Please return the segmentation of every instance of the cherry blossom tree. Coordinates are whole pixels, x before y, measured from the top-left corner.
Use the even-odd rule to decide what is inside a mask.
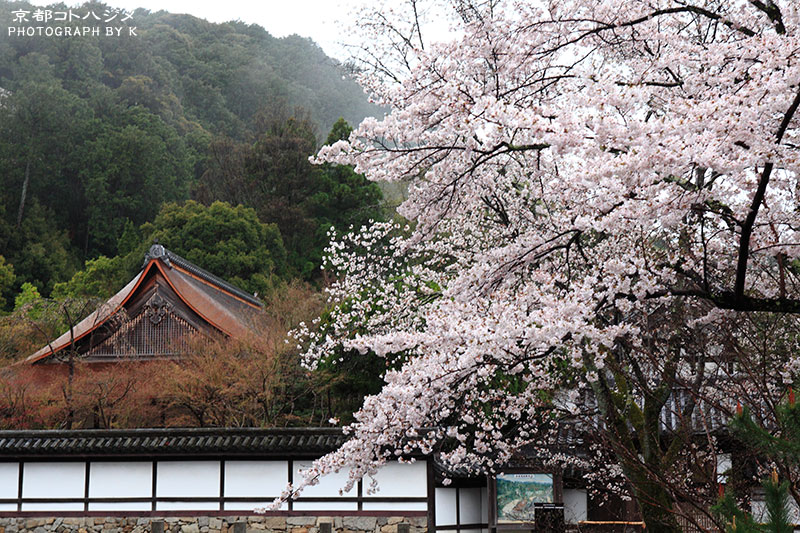
[[[383,49],[401,53],[395,62],[373,53],[363,79],[378,101],[392,109],[382,120],[366,119],[348,138],[320,150],[318,161],[352,165],[371,180],[408,183],[409,198],[398,210],[410,226],[379,224],[332,242],[327,270],[336,273],[329,320],[297,331],[309,342],[306,354],[311,365],[341,346],[371,351],[392,361],[383,392],[366,400],[351,429],[353,437],[341,450],[317,462],[306,479],[348,465],[353,479],[371,472],[394,451],[440,451],[445,461],[479,471],[496,470],[523,444],[552,442],[561,423],[576,423],[598,432],[614,460],[604,471],[629,483],[650,531],[677,531],[676,501],[698,486],[685,467],[694,461],[714,465],[713,439],[698,448],[695,423],[709,415],[702,405],[731,408],[717,391],[720,366],[706,364],[725,350],[726,322],[744,313],[800,313],[798,274],[798,108],[800,104],[800,4],[769,0],[562,0],[542,3],[456,0],[452,6],[457,24],[452,42],[424,46],[421,25],[408,18],[393,26],[386,12],[364,19]],[[666,438],[661,420],[666,414],[676,420]],[[687,399],[675,408],[670,400],[679,388]],[[416,17],[417,1],[399,16]],[[794,375],[790,362],[774,370]]]

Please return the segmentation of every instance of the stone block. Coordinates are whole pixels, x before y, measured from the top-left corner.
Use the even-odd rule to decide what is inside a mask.
[[[189,523],[181,526],[181,533],[199,533],[199,528],[197,523]]]
[[[222,525],[222,521],[218,518],[214,517],[209,517],[208,526],[212,529],[221,529]]]
[[[304,527],[299,527],[297,528],[293,528],[291,529],[291,533],[308,533],[309,529]]]
[[[317,518],[313,516],[291,516],[286,518],[286,524],[289,526],[309,526],[316,525]]]
[[[197,518],[197,523],[200,528],[209,526],[210,520],[208,516],[201,516]]]
[[[356,516],[358,517],[343,517],[343,525],[346,529],[365,531],[374,531],[377,524],[377,517]]]
[[[285,517],[277,516],[270,516],[264,518],[262,522],[267,530],[285,530],[287,526],[286,519]]]

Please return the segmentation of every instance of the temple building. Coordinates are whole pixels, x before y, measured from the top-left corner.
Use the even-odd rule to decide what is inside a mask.
[[[263,305],[258,299],[168,250],[160,244],[154,244],[146,254],[142,270],[121,290],[96,310],[69,330],[27,358],[26,362],[33,364],[61,362],[70,351],[84,362],[93,363],[113,362],[123,360],[142,360],[178,357],[188,351],[191,338],[199,334],[208,337],[243,338],[253,333],[255,321],[263,309]]]

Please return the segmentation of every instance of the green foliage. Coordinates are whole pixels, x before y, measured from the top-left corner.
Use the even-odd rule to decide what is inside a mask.
[[[86,261],[84,269],[75,273],[73,277],[67,282],[57,283],[52,292],[52,297],[57,300],[69,298],[106,298],[120,290],[129,280],[126,275],[126,271],[123,257],[119,256],[112,258],[101,256],[100,257]]]
[[[766,430],[759,424],[755,422],[747,408],[743,408],[741,413],[732,419],[730,426],[733,433],[744,445],[758,454],[767,458],[775,463],[788,466],[800,464],[800,409],[796,403],[791,401],[779,404],[776,408],[776,414],[777,424],[780,429],[779,435]]]
[[[0,254],[0,311],[6,308],[7,303],[6,299],[15,281],[14,269],[12,265],[6,262],[5,258]]]
[[[238,23],[212,24],[190,16],[138,10],[134,16],[138,37],[114,39],[21,38],[0,40],[0,247],[7,262],[13,264],[17,284],[31,281],[47,296],[56,282],[67,282],[81,262],[101,256],[127,256],[131,251],[133,230],[154,219],[162,203],[185,201],[193,188],[205,205],[221,200],[253,207],[263,221],[277,223],[284,235],[294,272],[309,276],[318,266],[325,224],[337,222],[323,210],[329,200],[311,197],[320,192],[320,170],[306,161],[318,143],[315,123],[331,124],[341,114],[356,122],[377,111],[338,63],[329,59],[311,40],[294,37],[276,40],[260,27]],[[14,10],[36,10],[29,2],[0,0],[0,33],[7,36]],[[220,168],[219,147],[230,143],[230,156],[243,169],[246,154],[259,171],[230,173]],[[103,12],[106,4],[90,3],[73,10]],[[289,111],[298,105],[311,111],[291,119]],[[350,202],[346,188],[335,198],[340,205]],[[217,186],[221,172],[228,177]],[[332,177],[333,182],[351,179]]]
[[[336,227],[341,233],[351,227],[358,229],[371,221],[383,220],[382,195],[380,188],[362,175],[355,172],[351,166],[324,164],[322,168],[319,188],[312,199],[313,211],[320,224],[319,229],[324,236],[331,226]],[[325,144],[332,144],[337,141],[347,139],[352,129],[342,117],[334,125]]]
[[[781,483],[777,480],[777,475],[774,471],[772,476],[763,481],[763,485],[765,492],[766,514],[766,522],[762,524],[757,523],[750,514],[743,511],[739,508],[731,491],[726,492],[712,509],[722,521],[726,524],[725,533],[791,533],[794,529],[789,517],[789,481]]]
[[[776,474],[773,478],[765,480],[763,484],[765,491],[765,498],[768,521],[765,525],[765,531],[772,533],[792,533],[794,529],[790,521],[789,510],[789,483],[787,480],[780,484]]]
[[[769,432],[755,421],[746,407],[742,407],[729,424],[732,434],[747,448],[758,456],[773,462],[781,468],[785,468],[800,464],[800,409],[794,400],[794,394],[790,388],[787,402],[780,403],[775,409],[778,432]],[[740,533],[752,531],[775,533],[789,533],[794,530],[789,517],[789,481],[779,482],[777,471],[773,470],[772,476],[763,482],[765,497],[767,522],[763,524],[755,524],[749,515],[739,510],[732,495],[726,492],[715,507],[715,511],[729,524],[726,531]]]
[[[40,288],[43,295],[49,295],[55,283],[70,278],[78,265],[74,251],[70,245],[67,232],[58,228],[52,212],[33,201],[27,209],[27,214],[18,228],[3,218],[3,209],[0,205],[0,250],[3,250],[6,260],[13,265],[17,285],[27,281]]]
[[[742,511],[739,507],[732,492],[726,490],[724,494],[719,500],[716,505],[712,507],[712,511],[726,524],[726,533],[753,533],[762,531],[760,527],[752,518],[749,513]]]
[[[193,157],[176,131],[157,116],[140,107],[134,107],[117,114],[114,124],[105,124],[100,135],[86,144],[86,161],[82,174],[86,196],[93,199],[88,208],[88,240],[91,253],[116,253],[116,245],[128,220],[138,226],[153,218],[162,202],[179,200],[186,197],[193,167]]]
[[[275,224],[264,224],[258,218],[254,210],[240,205],[235,207],[223,202],[214,202],[209,208],[192,200],[182,204],[172,203],[164,205],[153,223],[144,225],[141,230],[148,244],[156,239],[170,250],[214,274],[251,293],[267,294],[288,277],[287,255],[279,232]]]
[[[32,307],[42,299],[37,287],[30,283],[26,282],[22,284],[19,294],[18,294],[15,299],[14,311],[16,312],[24,309],[25,308],[30,308],[28,315],[32,318],[37,318],[40,312]]]

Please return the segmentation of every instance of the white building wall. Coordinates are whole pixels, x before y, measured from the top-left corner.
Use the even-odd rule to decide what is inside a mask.
[[[157,474],[156,497],[220,497],[220,461],[158,461],[157,466]],[[196,509],[193,506],[186,509]],[[176,508],[167,506],[162,508]]]
[[[587,520],[588,495],[586,491],[581,489],[564,489],[563,494],[564,506],[565,522],[569,524],[577,524],[578,522]]]
[[[226,497],[279,497],[287,485],[289,468],[288,461],[235,461],[225,461],[225,484],[224,491]]]
[[[249,510],[268,507],[285,490],[291,474],[296,482],[301,479],[301,471],[309,467],[312,461],[264,460],[234,460],[221,461],[195,461],[191,460],[135,461],[12,462],[0,463],[0,500],[14,500],[0,504],[0,511],[16,511],[20,480],[22,484],[22,511],[151,511],[155,502],[155,510],[217,511],[222,510]],[[364,481],[361,510],[395,512],[427,510],[427,464],[423,461],[412,463],[390,463],[376,473],[380,491],[373,495],[366,496],[368,481]],[[318,485],[309,487],[302,492],[300,499],[292,502],[292,509],[300,511],[359,511],[359,504],[355,501],[301,501],[305,498],[357,498],[358,485],[346,493],[339,493],[348,479],[348,472],[344,470],[323,477]],[[95,499],[136,499],[145,501],[116,502],[85,501]],[[252,501],[225,502],[220,510],[220,498],[246,498]],[[30,502],[25,499],[55,499],[74,500],[63,502]],[[418,501],[383,501],[392,498],[414,498]],[[279,510],[290,510],[285,502]]]
[[[378,484],[378,492],[371,496],[380,497],[427,497],[427,467],[425,461],[418,461],[413,463],[388,463],[380,468],[374,477]],[[364,482],[365,496],[371,482],[370,478],[365,478]]]
[[[84,499],[86,463],[76,463],[44,462],[42,463],[23,463],[23,487],[22,494],[23,498],[67,498]]]
[[[152,497],[152,482],[153,466],[151,462],[91,462],[89,472],[89,498],[129,498]],[[104,508],[96,510],[107,510]]]
[[[456,491],[459,489],[451,488],[435,488],[435,522],[437,526],[442,525],[453,525],[457,524],[457,506]]]

